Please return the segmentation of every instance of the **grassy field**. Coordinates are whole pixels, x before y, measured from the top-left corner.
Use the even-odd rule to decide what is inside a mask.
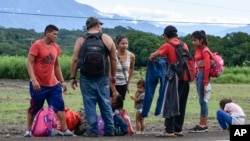
[[[12,80],[0,80],[0,127],[13,127],[17,126],[25,128],[26,122],[26,112],[29,105],[28,81]],[[213,125],[217,125],[216,116],[215,114],[217,109],[220,107],[218,103],[221,98],[226,97],[231,98],[242,107],[248,117],[250,116],[250,95],[249,93],[250,89],[249,84],[212,84],[212,92],[211,99],[209,102],[209,124]],[[194,83],[191,83],[191,87],[189,95],[188,100],[186,111],[185,125],[194,125],[198,123],[199,117],[199,108],[198,99]],[[68,82],[68,91],[63,94],[66,106],[76,111],[82,106],[82,97],[79,88],[73,91]],[[145,119],[145,123],[148,124],[155,123],[163,121],[163,118],[161,116],[157,116],[157,117],[153,115],[155,107],[155,102],[158,96],[158,88],[157,88],[151,108],[151,110],[148,118]],[[125,109],[128,110],[132,120],[134,123],[135,115],[134,104],[132,100],[131,101],[128,94],[125,103]],[[134,94],[136,86],[134,82],[130,85],[131,93]],[[247,117],[247,122],[249,125],[250,121]]]

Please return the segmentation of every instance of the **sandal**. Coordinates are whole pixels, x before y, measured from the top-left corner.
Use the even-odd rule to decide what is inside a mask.
[[[181,137],[185,135],[181,132],[175,132],[175,135],[179,137]]]
[[[170,138],[175,138],[177,136],[174,134],[164,132],[156,135],[155,136],[155,137],[159,137]]]

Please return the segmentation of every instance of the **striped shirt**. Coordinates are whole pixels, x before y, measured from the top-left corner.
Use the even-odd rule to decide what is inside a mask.
[[[126,62],[121,65],[120,61],[116,55],[117,62],[117,66],[116,79],[116,85],[125,85],[127,83],[125,77],[124,73],[123,72],[123,67],[125,72],[126,76],[128,82],[129,71],[131,59],[130,58],[131,53],[128,51],[127,52],[127,57]],[[118,54],[117,50],[116,53]]]

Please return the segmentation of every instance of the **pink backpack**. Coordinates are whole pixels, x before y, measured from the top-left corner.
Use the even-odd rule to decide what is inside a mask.
[[[203,49],[203,52],[207,51],[209,52],[211,56],[211,60],[215,61],[214,62],[214,65],[211,66],[210,71],[210,76],[213,77],[219,77],[224,71],[224,61],[221,55],[220,55],[216,52],[212,53],[214,52],[211,52],[207,47]]]
[[[36,115],[33,122],[31,130],[32,135],[36,137],[52,136],[52,130],[55,129],[56,129],[57,125],[56,115],[53,109],[54,108],[49,107],[48,108],[44,108],[40,109],[38,113]]]

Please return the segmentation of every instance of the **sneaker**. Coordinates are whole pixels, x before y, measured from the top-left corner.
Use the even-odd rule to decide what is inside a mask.
[[[135,134],[141,134],[141,131],[136,131]]]
[[[114,131],[107,133],[106,131],[103,136],[106,136],[111,137],[115,135],[115,132]]]
[[[60,133],[64,136],[74,136],[74,134],[68,129],[63,132]]]
[[[190,131],[188,132],[193,133],[201,133],[208,132],[208,127],[207,126],[203,127],[202,127],[198,125],[197,124],[194,128],[190,129]]]
[[[32,137],[32,135],[31,131],[28,130],[28,132],[27,130],[23,136],[26,137]]]
[[[84,132],[83,135],[85,137],[98,137],[98,134],[94,133],[92,133]]]
[[[59,130],[52,128],[51,133],[50,131],[50,136],[53,136],[51,137],[56,136],[63,136],[63,132],[60,132]]]

